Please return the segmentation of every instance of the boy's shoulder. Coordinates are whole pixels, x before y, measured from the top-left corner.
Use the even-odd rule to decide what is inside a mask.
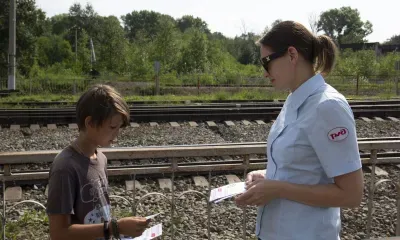
[[[73,148],[69,145],[60,151],[55,157],[51,166],[51,170],[52,172],[57,171],[68,171],[72,169],[77,157],[75,153],[74,155],[74,151]]]
[[[107,163],[107,158],[105,154],[100,150],[102,149],[97,149],[96,151],[97,157],[101,159],[106,161]]]

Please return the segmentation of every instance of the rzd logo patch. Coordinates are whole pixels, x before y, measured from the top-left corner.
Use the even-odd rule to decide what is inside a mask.
[[[337,142],[337,141],[341,141],[347,138],[348,134],[348,129],[344,127],[337,127],[339,128],[335,128],[330,131],[329,130],[328,137],[329,140]]]

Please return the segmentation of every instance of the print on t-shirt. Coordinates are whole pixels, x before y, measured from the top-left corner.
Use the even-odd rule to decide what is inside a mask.
[[[101,177],[97,179],[91,180],[91,182],[81,187],[80,191],[81,201],[84,203],[96,202],[107,194],[107,189],[105,185],[103,183]],[[87,194],[84,193],[89,193],[89,197]]]
[[[85,216],[84,220],[84,224],[99,224],[103,222],[105,221],[103,220],[109,220],[110,218],[110,205],[107,205],[102,207],[99,205],[97,205],[95,209],[94,209]]]
[[[98,224],[104,222],[105,220],[109,221],[111,219],[110,212],[110,206],[105,198],[108,198],[107,189],[106,185],[104,184],[102,178],[92,179],[91,182],[82,186],[80,190],[81,194],[80,193],[82,203],[92,205],[92,210],[87,213],[84,219],[84,224]]]

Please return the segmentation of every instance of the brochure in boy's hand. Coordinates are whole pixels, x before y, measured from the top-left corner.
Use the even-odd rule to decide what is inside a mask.
[[[161,214],[159,213],[145,217],[146,219],[147,220],[152,219]]]
[[[162,235],[162,224],[158,224],[146,230],[140,237],[134,238],[134,240],[148,240],[153,239]]]
[[[149,240],[153,239],[162,235],[162,224],[158,224],[150,228],[143,232],[143,234],[139,237],[134,238],[125,236],[120,238],[122,239],[120,240]],[[145,217],[147,220],[152,219],[159,215],[161,213],[157,213],[159,214],[156,214]]]

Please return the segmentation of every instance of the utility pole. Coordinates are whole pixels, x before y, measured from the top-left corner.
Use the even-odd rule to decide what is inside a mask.
[[[78,51],[77,44],[78,44],[77,41],[77,26],[75,26],[75,67],[76,71],[78,67],[77,63],[77,59],[79,58],[77,58],[78,54],[77,49]],[[74,79],[73,90],[73,94],[75,95],[77,91],[76,80],[77,79]]]
[[[77,54],[78,56],[77,49],[77,26],[75,26],[75,63],[77,67]]]
[[[8,89],[11,90],[15,90],[15,83],[16,61],[16,0],[10,0],[10,6],[9,27],[9,42],[8,69]]]
[[[159,61],[155,61],[154,63],[155,79],[155,92],[156,90],[155,94],[158,95],[159,95],[160,89],[159,82],[160,84],[159,77],[160,69],[161,65]]]

